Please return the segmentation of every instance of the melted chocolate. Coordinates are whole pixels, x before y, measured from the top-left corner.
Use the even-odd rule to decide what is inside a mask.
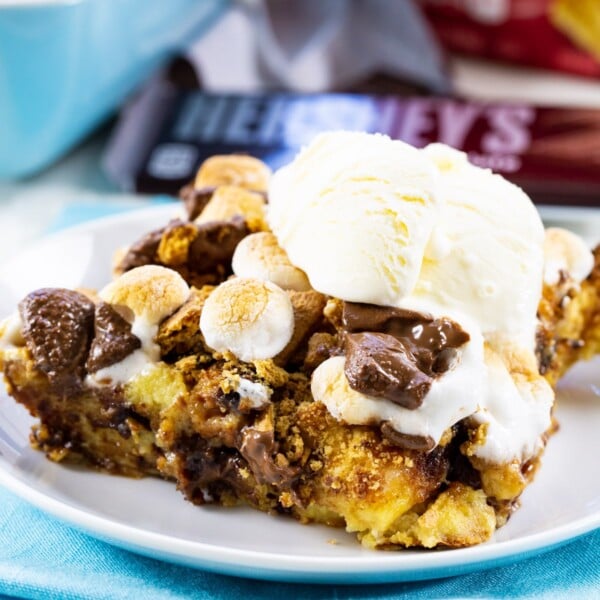
[[[350,333],[369,331],[386,333],[398,338],[407,338],[418,348],[428,352],[438,354],[446,348],[456,348],[464,344],[470,339],[468,334],[456,323],[450,319],[445,317],[437,319],[431,315],[414,311],[397,308],[389,308],[366,304],[343,302],[342,322],[345,329]]]
[[[44,288],[31,293],[20,302],[19,310],[23,323],[23,336],[37,368],[48,376],[51,383],[58,384],[67,388],[80,382],[84,374],[84,366],[87,356],[94,325],[94,304],[85,296],[77,292],[58,288]]]
[[[235,217],[230,221],[218,221],[201,224],[191,224],[181,220],[173,220],[164,228],[151,232],[132,245],[117,267],[117,271],[124,272],[137,267],[150,264],[162,264],[158,258],[158,250],[163,236],[174,229],[180,227],[196,227],[197,233],[189,247],[187,262],[181,266],[186,268],[188,272],[200,275],[214,273],[219,281],[231,274],[231,262],[235,248],[240,241],[250,233],[243,218]]]
[[[402,309],[381,307],[373,305],[343,302],[342,323],[347,333],[345,345],[346,360],[345,373],[352,388],[367,395],[384,398],[410,409],[419,408],[434,379],[453,367],[458,357],[458,348],[469,340],[469,336],[458,324],[447,318],[437,319],[430,315]]]
[[[95,332],[86,366],[88,372],[93,373],[119,362],[141,347],[141,340],[131,333],[131,325],[107,303],[100,303],[95,310],[95,320],[94,324]]]
[[[240,412],[240,405],[241,397],[239,393],[235,391],[231,391],[226,393],[219,389],[216,395],[217,400],[218,404],[228,411]]]
[[[360,303],[344,302],[342,308],[342,323],[345,330],[351,333],[366,331],[384,332],[393,335],[403,335],[407,328],[409,326],[425,319],[434,320],[428,315],[409,310]]]
[[[346,356],[345,367],[345,374],[352,388],[370,396],[384,398],[406,408],[413,409],[420,406],[431,385],[432,377],[419,369],[416,359],[404,339],[381,333],[365,332],[348,334],[345,343]]]
[[[239,451],[247,461],[257,481],[262,484],[272,485],[280,489],[290,489],[299,474],[299,469],[286,466],[280,466],[275,463],[273,456],[276,451],[273,430],[264,431],[251,427],[246,427],[240,433]]]
[[[406,434],[396,431],[389,421],[381,424],[381,430],[382,436],[395,445],[408,450],[413,450],[423,452],[430,452],[436,445],[435,441],[429,436],[412,435]]]
[[[202,504],[212,499],[218,501],[224,490],[233,490],[242,495],[249,493],[249,484],[240,474],[246,463],[237,450],[225,447],[210,447],[206,440],[195,434],[190,437],[182,436],[175,451],[185,458],[182,472],[178,478],[180,487],[191,501],[198,504]]]
[[[218,221],[205,223],[198,226],[198,235],[191,244],[189,250],[189,268],[198,273],[205,273],[213,271],[219,267],[231,273],[231,262],[235,248],[241,240],[249,234],[245,221],[240,217],[235,217],[230,221]]]
[[[468,457],[461,452],[461,447],[469,438],[469,428],[466,420],[462,420],[453,426],[454,435],[447,449],[449,460],[449,471],[447,477],[448,481],[458,481],[475,489],[480,489],[482,485],[480,473],[472,465]]]
[[[179,196],[183,202],[188,218],[191,221],[195,220],[202,212],[212,197],[212,196],[217,187],[211,186],[207,186],[197,190],[192,183],[181,189]]]

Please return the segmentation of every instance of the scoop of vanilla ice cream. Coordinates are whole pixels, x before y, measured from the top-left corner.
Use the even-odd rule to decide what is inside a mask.
[[[385,136],[354,132],[331,132],[320,135],[287,166],[279,170],[272,179],[269,192],[269,224],[292,263],[307,273],[313,289],[345,300],[383,305],[395,305],[414,288],[420,271],[425,248],[437,219],[439,209],[436,192],[437,172],[430,159],[415,148]]]
[[[437,443],[447,428],[468,415],[486,426],[486,441],[472,450],[476,456],[494,463],[527,458],[536,452],[551,421],[552,390],[538,371],[534,351],[537,307],[541,296],[544,268],[544,228],[533,203],[521,189],[488,170],[470,164],[465,154],[436,143],[420,151],[384,136],[339,132],[321,135],[290,164],[274,175],[270,189],[269,224],[292,264],[304,271],[315,289],[343,300],[398,307],[452,319],[469,333],[470,339],[460,350],[455,366],[434,381],[421,406],[410,410],[380,398],[374,398],[352,389],[344,372],[345,357],[332,357],[320,365],[312,375],[313,398],[324,403],[335,418],[353,424],[390,423],[399,433],[430,438]],[[560,253],[560,267],[580,275],[590,267],[574,243],[563,236],[551,246]]]
[[[534,341],[537,307],[540,299],[544,261],[543,251],[544,229],[538,213],[527,195],[518,187],[488,170],[471,165],[464,154],[441,144],[432,144],[422,151],[436,164],[440,173],[439,193],[442,205],[440,218],[427,245],[422,268],[413,294],[415,298],[426,299],[442,307],[463,312],[476,321],[484,336],[517,339],[530,348]]]

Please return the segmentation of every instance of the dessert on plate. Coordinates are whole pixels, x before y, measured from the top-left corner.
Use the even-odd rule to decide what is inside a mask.
[[[195,181],[181,191],[186,213],[115,253],[114,279],[99,291],[46,288],[31,292],[0,325],[0,365],[10,394],[38,418],[30,442],[52,460],[83,463],[112,473],[133,476],[157,475],[171,481],[194,504],[249,505],[260,510],[348,529],[368,548],[459,547],[482,543],[507,521],[539,466],[545,445],[557,426],[553,419],[554,385],[572,363],[600,352],[600,249],[592,253],[577,236],[561,229],[545,230],[531,200],[517,187],[489,171],[471,165],[463,154],[437,143],[420,150],[380,135],[336,131],[318,136],[293,162],[272,175],[263,163],[249,156],[215,156],[201,165]]]

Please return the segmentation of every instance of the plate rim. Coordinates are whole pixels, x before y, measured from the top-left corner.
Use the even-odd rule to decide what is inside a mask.
[[[269,552],[230,548],[198,541],[187,540],[125,524],[121,521],[70,505],[44,493],[11,473],[11,468],[0,455],[0,484],[30,504],[64,523],[110,544],[148,556],[177,564],[224,574],[275,581],[326,583],[361,583],[414,581],[462,574],[515,562],[541,554],[568,543],[600,527],[600,510],[566,524],[515,539],[497,542],[492,541],[468,548],[417,551],[413,553],[373,551],[361,556],[320,557],[280,555]],[[99,478],[108,476],[102,473],[91,473]]]
[[[224,574],[241,576],[264,580],[311,583],[360,583],[413,581],[451,576],[504,565],[540,554],[572,541],[600,527],[600,510],[558,526],[514,539],[496,542],[494,540],[474,547],[443,550],[425,550],[412,553],[372,551],[373,555],[329,557],[279,555],[271,552],[223,547],[210,543],[187,540],[129,525],[117,519],[93,513],[48,495],[21,479],[0,453],[0,484],[30,504],[64,523],[110,544],[148,556],[177,564]],[[53,233],[30,245],[28,249],[66,236],[106,227],[132,219],[162,217],[180,206],[176,202],[132,209],[77,224]],[[591,213],[600,218],[600,209],[582,209],[567,207],[538,207],[542,217],[559,218],[565,215],[583,218]],[[19,257],[18,253],[0,265],[0,271]],[[95,473],[99,477],[107,477],[101,473]]]

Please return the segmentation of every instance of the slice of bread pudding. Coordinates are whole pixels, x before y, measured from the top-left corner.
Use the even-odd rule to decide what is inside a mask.
[[[495,191],[481,206],[468,196],[469,187],[502,186],[501,192],[519,195],[489,174],[473,173],[458,154],[435,147],[421,152],[375,136],[321,137],[269,185],[269,168],[251,157],[213,157],[201,167],[195,182],[181,192],[188,215],[144,236],[117,257],[114,280],[98,292],[44,288],[23,298],[16,313],[0,324],[0,363],[9,393],[38,419],[30,443],[54,461],[76,461],[117,475],[167,477],[194,504],[242,505],[350,530],[369,548],[462,546],[482,543],[509,518],[539,466],[545,444],[554,431],[552,387],[574,362],[600,352],[600,248],[592,255],[575,236],[561,230],[542,231],[525,204],[530,230],[505,218],[492,250],[478,246],[476,258],[468,256],[470,230],[482,213],[481,228],[495,227]],[[490,261],[485,275],[475,269],[480,257]],[[492,251],[509,264],[497,265],[485,254]],[[338,218],[342,201],[348,203],[347,215]]]

